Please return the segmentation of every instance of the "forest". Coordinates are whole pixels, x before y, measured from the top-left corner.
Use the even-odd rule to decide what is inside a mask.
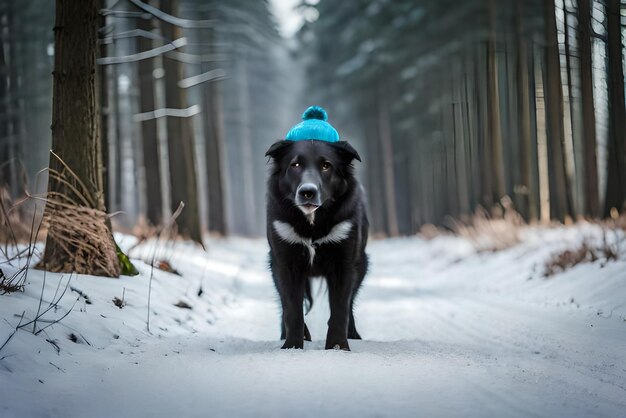
[[[0,319],[0,384],[21,402],[0,401],[1,416],[109,416],[108,404],[119,404],[122,416],[198,416],[192,405],[201,405],[219,416],[291,416],[302,408],[305,416],[340,415],[333,405],[342,405],[346,416],[412,416],[420,404],[427,416],[451,416],[467,410],[467,416],[618,416],[626,407],[625,354],[614,348],[624,344],[626,259],[626,0],[0,0]],[[303,119],[303,112],[313,104],[326,110],[329,122],[361,155],[353,169],[365,192],[369,231],[370,268],[358,301],[364,340],[352,344],[351,358],[315,353],[325,347],[315,339],[305,344],[307,362],[276,355],[280,306],[268,265],[267,180],[274,162],[265,152]],[[314,337],[324,333],[329,311],[324,303],[305,315]],[[314,376],[295,389],[293,398],[277,388],[302,376]],[[56,379],[66,373],[81,377],[66,385]],[[372,396],[398,379],[397,391]],[[24,399],[34,386],[40,389],[34,402]],[[323,280],[312,292],[327,298]],[[162,399],[149,401],[151,384]],[[355,390],[343,398],[338,395],[348,385]],[[94,411],[75,400],[82,394]],[[322,403],[309,399],[308,393],[321,395]]]
[[[357,145],[365,161],[359,173],[368,192],[370,217],[375,233],[381,236],[412,235],[427,223],[449,227],[456,220],[465,220],[478,211],[497,212],[506,206],[520,213],[527,222],[607,217],[613,208],[622,212],[626,191],[623,27],[620,1],[463,1],[367,1],[303,3],[298,6],[307,20],[293,37],[286,40],[280,33],[267,1],[202,2],[189,0],[149,2],[127,0],[98,3],[96,56],[100,155],[104,205],[117,227],[160,226],[183,200],[185,207],[177,221],[180,233],[199,242],[202,231],[223,235],[260,236],[264,230],[264,186],[267,162],[261,155],[274,140],[281,138],[310,103],[325,106],[342,135]],[[28,189],[37,194],[45,190],[47,172],[35,179],[51,158],[52,73],[54,64],[53,1],[33,0],[21,5],[11,1],[2,2],[1,158],[3,163],[1,183],[14,200]]]

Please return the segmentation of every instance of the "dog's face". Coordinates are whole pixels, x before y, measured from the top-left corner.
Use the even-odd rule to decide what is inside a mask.
[[[312,217],[315,211],[326,203],[344,194],[348,186],[348,177],[351,173],[351,163],[353,159],[361,160],[356,150],[345,141],[341,141],[332,143],[323,141],[309,140],[305,141],[278,141],[269,148],[265,155],[271,157],[275,164],[275,170],[273,174],[279,176],[278,185],[281,195],[288,199],[308,217]]]

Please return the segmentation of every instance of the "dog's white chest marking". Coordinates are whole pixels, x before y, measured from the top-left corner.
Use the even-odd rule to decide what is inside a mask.
[[[323,244],[337,244],[344,240],[348,237],[353,225],[351,221],[347,220],[336,224],[326,236],[313,240],[310,238],[300,236],[290,224],[276,220],[273,224],[274,229],[281,239],[286,242],[293,245],[296,244],[303,245],[308,249],[310,257],[309,262],[312,266],[315,257],[316,247]]]

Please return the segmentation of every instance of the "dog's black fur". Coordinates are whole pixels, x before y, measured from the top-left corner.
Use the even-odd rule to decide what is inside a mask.
[[[353,174],[352,161],[361,157],[345,140],[333,143],[315,140],[301,141],[278,141],[269,148],[266,155],[272,158],[272,168],[268,182],[267,205],[267,236],[270,247],[270,265],[275,285],[279,293],[283,311],[282,316],[281,337],[285,342],[282,348],[303,348],[303,341],[312,339],[304,322],[303,305],[305,296],[310,305],[312,301],[310,280],[314,277],[324,276],[327,281],[330,306],[330,316],[325,349],[337,348],[349,350],[348,339],[361,339],[356,329],[353,313],[354,301],[367,270],[368,260],[365,250],[368,234],[368,220],[366,215],[363,189]]]

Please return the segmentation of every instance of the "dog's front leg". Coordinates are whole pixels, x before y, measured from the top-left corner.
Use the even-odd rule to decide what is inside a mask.
[[[282,284],[281,299],[283,307],[283,323],[285,328],[286,340],[282,347],[283,349],[292,348],[296,348],[303,349],[304,343],[304,324],[303,303],[305,286],[303,278],[291,274],[285,276]]]
[[[350,305],[354,275],[354,272],[347,272],[343,274],[339,273],[327,278],[329,294],[330,314],[330,318],[328,322],[328,330],[325,349],[337,349],[350,350],[347,338],[348,336],[348,328],[350,313]]]

